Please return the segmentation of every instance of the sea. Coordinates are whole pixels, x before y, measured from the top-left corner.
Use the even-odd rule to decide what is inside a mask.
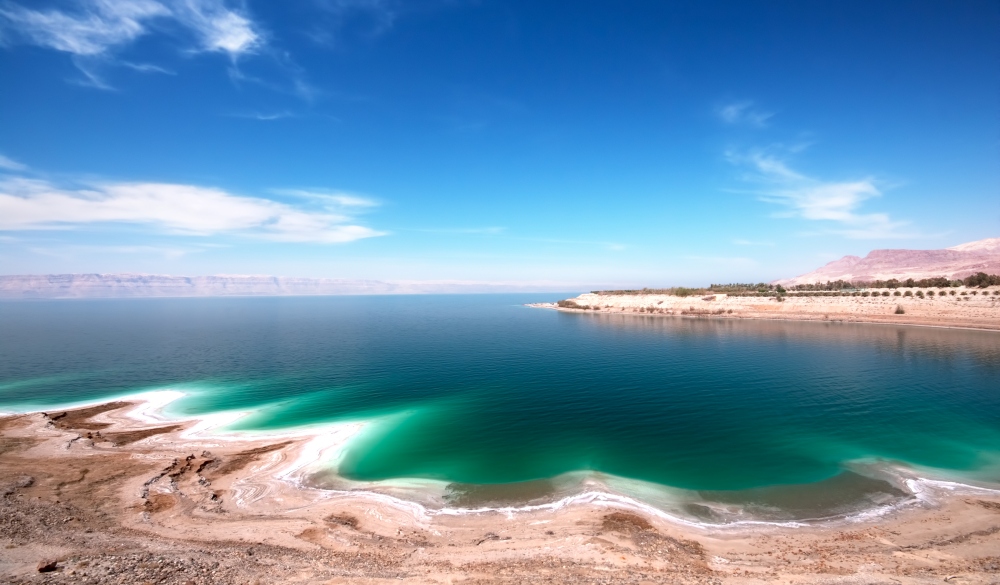
[[[524,306],[575,294],[520,294],[14,301],[0,303],[0,413],[33,412],[138,396],[171,396],[160,408],[163,418],[223,418],[215,433],[253,436],[307,431],[318,435],[351,423],[358,429],[335,455],[315,462],[308,478],[311,488],[381,492],[445,512],[534,509],[598,500],[628,502],[684,522],[706,524],[805,523],[862,518],[928,502],[930,492],[1000,489],[1000,332],[889,325],[571,313]]]

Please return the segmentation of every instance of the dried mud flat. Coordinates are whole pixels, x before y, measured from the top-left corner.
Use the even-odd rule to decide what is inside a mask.
[[[127,416],[137,405],[119,402],[61,413],[19,415],[0,419],[0,581],[7,583],[263,584],[268,583],[705,583],[1000,583],[1000,495],[964,494],[907,509],[864,523],[789,528],[709,529],[673,524],[628,510],[590,504],[515,514],[424,515],[402,502],[360,494],[327,492],[302,487],[279,477],[301,461],[310,439],[226,440],[189,433],[192,423],[149,425]]]

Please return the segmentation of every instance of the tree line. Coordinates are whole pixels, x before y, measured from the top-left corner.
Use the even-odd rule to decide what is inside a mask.
[[[1000,285],[1000,275],[979,272],[962,279],[950,279],[944,276],[921,279],[896,279],[865,281],[853,281],[839,280],[823,283],[803,284],[786,287],[769,283],[742,283],[712,284],[705,288],[674,287],[592,291],[594,294],[609,295],[670,295],[682,297],[703,294],[727,294],[735,296],[749,295],[778,296],[791,292],[838,291],[857,291],[873,288],[885,289],[908,288],[955,288],[963,286],[971,288],[983,288]]]

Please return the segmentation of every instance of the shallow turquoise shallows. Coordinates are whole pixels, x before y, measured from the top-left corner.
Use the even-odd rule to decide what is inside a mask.
[[[825,494],[862,489],[865,480],[851,481],[859,462],[888,461],[980,482],[1000,481],[1000,333],[873,325],[572,314],[523,307],[524,302],[555,300],[567,295],[473,295],[449,296],[201,299],[24,302],[0,302],[0,411],[37,409],[162,388],[183,389],[189,396],[169,406],[169,412],[185,415],[235,409],[254,412],[234,425],[237,430],[275,429],[328,421],[378,419],[352,445],[338,472],[353,480],[420,477],[466,484],[506,484],[551,478],[567,472],[587,470],[710,494],[724,502],[734,491],[795,500],[778,486],[823,485]]]

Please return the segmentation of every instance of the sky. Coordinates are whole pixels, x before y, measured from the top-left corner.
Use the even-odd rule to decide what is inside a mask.
[[[541,284],[560,290],[581,286],[663,286],[764,281],[801,274],[844,255],[884,248],[940,248],[1000,235],[1000,1],[770,1],[304,0],[289,2],[218,0],[0,0],[0,274],[123,272],[184,275],[249,274],[405,281],[448,281]]]

